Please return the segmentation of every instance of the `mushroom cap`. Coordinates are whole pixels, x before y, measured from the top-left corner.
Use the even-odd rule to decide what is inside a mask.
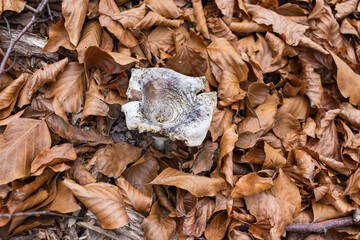
[[[201,144],[205,138],[210,125],[213,111],[217,103],[217,97],[216,92],[197,94],[206,87],[206,77],[192,77],[181,74],[166,68],[158,68],[136,69],[134,67],[129,83],[129,87],[126,93],[129,99],[133,99],[138,100],[127,103],[122,106],[122,110],[125,114],[127,127],[131,130],[137,130],[140,132],[147,132],[170,138],[172,140],[179,140],[183,141],[189,146],[197,146]]]

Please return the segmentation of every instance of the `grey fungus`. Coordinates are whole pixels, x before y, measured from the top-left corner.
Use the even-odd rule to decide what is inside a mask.
[[[198,93],[206,88],[206,77],[193,77],[187,76],[166,68],[155,68],[137,69],[133,68],[127,92],[128,99],[136,100],[122,105],[122,110],[125,114],[127,127],[131,130],[136,130],[140,132],[146,132],[154,136],[155,144],[161,149],[164,143],[164,138],[168,138],[173,141],[177,140],[184,141],[186,145],[191,147],[200,145],[205,138],[211,122],[213,111],[217,103],[217,97],[216,92]]]

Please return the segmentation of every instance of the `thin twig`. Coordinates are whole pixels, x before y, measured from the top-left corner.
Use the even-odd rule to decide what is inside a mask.
[[[338,218],[325,221],[316,223],[294,223],[288,226],[286,226],[286,231],[289,232],[300,232],[307,233],[309,232],[322,233],[326,232],[326,230],[333,228],[341,227],[350,225],[354,225],[358,224],[358,223],[354,221],[352,216],[347,217],[339,218]]]
[[[35,211],[33,212],[22,212],[10,214],[0,214],[0,218],[18,217],[21,216],[28,216],[45,215],[56,216],[60,217],[71,218],[82,220],[85,218],[81,217],[70,215],[59,213],[54,212],[50,211]]]
[[[52,15],[49,2],[47,4],[47,11],[49,16],[52,21],[54,20],[53,15]]]
[[[36,9],[27,4],[26,3],[25,8],[26,8],[34,13],[38,13]]]
[[[38,13],[42,11],[46,5],[48,1],[49,0],[42,0],[36,9],[36,11],[38,12],[33,14],[33,15],[30,21],[14,39],[12,38],[10,38],[10,43],[8,48],[0,65],[0,75],[4,73],[6,69],[5,68],[6,63],[10,56],[11,52],[12,52],[15,45],[18,41],[28,30],[36,21],[37,14]],[[9,30],[10,32],[10,27]]]

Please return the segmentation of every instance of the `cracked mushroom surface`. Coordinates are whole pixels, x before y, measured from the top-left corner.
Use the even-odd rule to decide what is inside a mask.
[[[127,127],[131,130],[137,130],[140,132],[147,132],[159,137],[167,137],[174,141],[175,140],[183,141],[189,146],[197,146],[201,144],[205,138],[211,122],[213,111],[217,103],[217,99],[216,92],[203,93],[197,94],[206,87],[206,77],[192,77],[181,74],[166,68],[148,68],[146,69],[132,69],[132,74],[129,83],[129,87],[127,91],[127,95],[129,99],[136,100],[123,105],[122,109],[125,114]]]

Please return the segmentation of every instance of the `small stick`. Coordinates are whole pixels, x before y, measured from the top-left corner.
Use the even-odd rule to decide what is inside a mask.
[[[27,4],[26,3],[25,8],[26,8],[34,13],[38,13],[38,11],[34,8]]]
[[[13,49],[15,45],[18,41],[36,21],[36,13],[34,13],[30,21],[22,30],[15,39],[11,38],[10,39],[10,43],[8,48],[0,65],[0,75],[6,72],[5,66],[7,61],[8,60]],[[36,9],[37,13],[41,12],[47,4],[48,0],[42,0]],[[7,22],[8,31],[11,31],[9,26]],[[5,16],[4,19],[6,19]]]
[[[60,217],[71,218],[82,220],[85,218],[81,217],[78,217],[76,216],[59,213],[54,212],[50,211],[36,211],[32,212],[22,212],[10,214],[0,214],[0,218],[18,217],[21,216],[28,216],[45,215],[56,216]]]
[[[52,16],[50,5],[48,1],[47,6],[48,15],[50,16],[51,21],[53,21],[54,20],[53,15]]]

